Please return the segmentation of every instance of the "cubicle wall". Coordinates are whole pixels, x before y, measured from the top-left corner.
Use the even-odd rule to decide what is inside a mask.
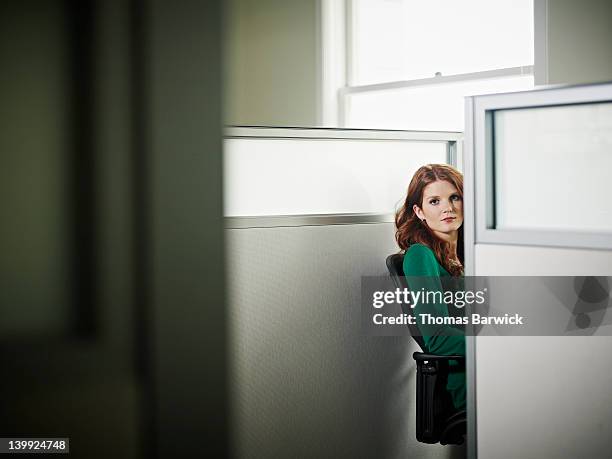
[[[230,300],[233,446],[237,457],[463,457],[463,449],[416,443],[414,421],[415,368],[410,354],[417,349],[409,337],[368,337],[361,333],[360,302],[360,276],[386,274],[385,257],[397,251],[394,239],[393,210],[404,195],[413,172],[424,163],[456,161],[462,152],[458,133],[310,129],[229,128],[225,142],[227,251]]]
[[[468,274],[504,276],[612,276],[612,207],[610,203],[610,181],[612,166],[612,84],[548,89],[523,93],[472,97],[467,99],[465,172],[466,176],[466,250]],[[604,320],[602,326],[578,330],[577,336],[549,337],[486,337],[468,338],[468,403],[470,444],[469,457],[502,458],[532,457],[544,458],[609,457],[612,433],[612,332]]]

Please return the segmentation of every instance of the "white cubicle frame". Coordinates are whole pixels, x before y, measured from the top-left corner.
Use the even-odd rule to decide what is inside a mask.
[[[612,82],[586,85],[562,86],[522,92],[466,97],[466,104],[464,151],[464,223],[465,269],[466,275],[475,275],[475,244],[491,244],[551,247],[564,247],[602,249],[612,249],[612,232],[607,233],[585,232],[580,233],[568,231],[556,232],[532,229],[520,230],[497,229],[493,227],[495,197],[494,182],[493,114],[497,110],[536,108],[612,102]],[[466,336],[467,413],[468,423],[468,458],[474,459],[478,457],[477,445],[476,378],[476,341],[474,336]]]
[[[230,254],[237,253],[244,247],[239,241],[259,241],[274,240],[274,246],[281,244],[283,255],[279,262],[284,263],[290,273],[291,279],[295,279],[295,273],[305,276],[307,282],[314,277],[321,276],[329,278],[326,271],[301,272],[300,263],[291,262],[296,259],[286,254],[296,253],[291,250],[303,250],[306,246],[304,242],[300,242],[297,249],[294,244],[307,234],[311,237],[329,237],[330,233],[341,234],[345,236],[351,236],[353,231],[358,231],[357,236],[364,234],[381,234],[382,239],[389,242],[389,246],[394,246],[395,242],[391,231],[394,220],[394,214],[343,214],[336,213],[314,215],[302,214],[298,215],[228,216],[224,217],[225,226],[227,231],[227,238],[230,243]],[[420,144],[424,142],[434,142],[440,145],[440,156],[436,155],[436,161],[443,161],[455,165],[462,163],[462,145],[463,133],[456,132],[383,130],[349,129],[301,128],[239,127],[227,127],[225,131],[225,139],[241,139],[247,141],[265,139],[300,140],[304,139],[311,140],[322,140],[355,141],[368,142],[374,146],[380,141],[397,141],[416,142]],[[274,269],[280,269],[276,261],[273,267],[270,260],[262,259],[246,255],[236,266],[245,266],[242,262],[253,258],[257,260],[257,271],[252,271],[242,271],[243,278],[239,272],[233,271],[227,276],[236,289],[241,289],[239,295],[230,295],[228,309],[235,312],[229,315],[233,317],[250,317],[246,303],[257,300],[259,290],[252,290],[258,281],[260,273],[266,276],[270,276]],[[362,256],[358,254],[366,249],[371,251],[372,244],[377,244],[376,240],[368,241],[359,238],[354,250],[350,244],[351,240],[347,237],[341,245],[340,250],[347,250],[351,253],[357,254],[358,265],[353,266],[352,271],[360,276],[380,272],[380,268],[384,269],[384,259],[390,252],[385,249],[375,257],[365,256],[369,261],[365,265]],[[286,320],[276,321],[262,321],[251,329],[256,331],[251,336],[258,336],[258,332],[265,323],[270,322],[269,329],[265,325],[263,330],[280,330],[273,333],[280,333],[284,330],[295,329],[295,319],[302,316],[293,314],[303,314],[287,307],[287,294],[286,289],[273,288],[270,295],[266,295],[264,303],[278,304],[279,301],[283,302],[283,310],[287,315]],[[269,367],[258,365],[257,379],[246,384],[247,380],[237,377],[233,378],[232,397],[236,399],[241,394],[247,394],[240,400],[247,400],[251,397],[257,397],[256,400],[264,400],[266,396],[256,389],[273,380],[267,375],[275,375],[269,371]],[[254,438],[266,448],[266,439],[260,436],[257,430],[250,430],[249,423],[251,418],[242,416],[238,414],[238,409],[234,407],[233,411],[237,420],[248,419],[237,431],[237,444],[244,445],[240,439],[243,435]],[[326,295],[325,305],[319,301],[315,302],[325,308],[329,308],[327,314],[336,314],[333,310],[333,303],[340,294],[343,302],[337,311],[346,311],[346,292],[341,289]],[[398,438],[397,451],[409,448],[414,448],[426,454],[430,445],[417,444],[416,439],[409,441],[402,440]],[[290,293],[292,304],[306,304],[311,291],[307,289],[302,289],[298,287],[297,291],[304,291],[298,294]],[[394,370],[393,374],[400,375],[405,375],[405,365],[411,362],[401,359],[410,359],[411,351],[406,347],[406,354],[398,354],[397,360],[399,373]],[[328,342],[325,333],[338,334],[333,332],[333,328],[322,327],[328,331],[317,334],[313,341],[314,345],[308,344],[309,353],[318,348],[315,340],[324,344]],[[247,365],[256,360],[249,360],[248,354],[235,354],[239,356],[248,356],[243,359],[239,358],[233,359],[232,374],[239,375],[239,365]],[[324,381],[319,376],[309,379],[305,379],[306,393],[319,390],[320,381]],[[405,413],[401,416],[393,418],[399,422],[398,427],[401,436],[410,434],[401,431],[401,427],[411,425],[408,420],[409,414]],[[285,403],[276,404],[266,404],[266,415],[273,415],[281,412],[280,409]],[[376,355],[370,346],[377,345],[365,336],[359,339],[359,329],[354,329],[357,331],[356,338],[368,345],[368,355]],[[237,320],[230,324],[233,331],[232,336],[235,343],[250,343],[253,341],[239,341],[240,331],[239,327],[233,327]],[[352,284],[358,278],[351,274],[345,266],[342,277]],[[379,229],[373,228],[374,232],[362,233],[366,229],[364,225],[384,223],[385,225]],[[322,363],[316,371],[327,372],[329,357],[319,359]],[[247,251],[248,254],[258,253],[269,244],[253,244],[255,252]],[[414,403],[412,395],[401,398],[405,409],[407,403]],[[351,265],[348,259],[341,257],[336,259],[338,264]],[[414,386],[404,387],[404,395],[413,394]],[[328,231],[332,225],[350,225],[354,228],[342,228],[337,227],[332,231]],[[350,356],[350,360],[360,359],[361,351],[353,349],[357,352]],[[304,231],[301,227],[310,227],[319,226],[318,231]],[[264,345],[269,339],[263,339],[263,333],[258,341]],[[341,346],[352,343],[342,337]],[[351,371],[350,367],[337,369],[344,373]],[[289,432],[291,426],[275,426]],[[447,155],[443,158],[441,144],[445,146]],[[387,400],[382,398],[374,400],[375,405]],[[289,438],[282,435],[273,441],[283,442],[282,438]],[[291,398],[291,392],[281,392],[279,393],[283,398],[287,393]],[[331,309],[327,301],[328,295],[332,299]],[[347,353],[340,347],[337,351],[343,355]],[[402,388],[396,383],[391,383],[401,392]],[[260,231],[265,228],[274,228],[274,231]],[[283,341],[277,342],[275,339],[276,346],[283,346]],[[336,352],[333,348],[325,350],[332,354]],[[305,315],[314,318],[312,311]],[[370,412],[370,408],[365,406],[365,412]],[[410,155],[411,150],[407,149],[405,154]],[[308,386],[317,383],[311,390]],[[352,291],[359,295],[359,291],[353,289]],[[234,299],[239,297],[240,300],[233,303]],[[378,156],[373,156],[373,160],[378,160]],[[404,342],[398,342],[399,346],[403,346]],[[297,419],[306,414],[298,414]],[[248,272],[252,273],[247,276],[243,274]],[[254,347],[244,346],[250,350]],[[318,236],[312,233],[317,233],[323,236]],[[289,228],[289,232],[282,230]],[[289,401],[298,400],[289,398]],[[375,149],[372,155],[376,155]],[[355,227],[361,224],[361,228]],[[245,264],[249,267],[249,261]],[[279,279],[285,279],[282,275]],[[241,280],[247,280],[244,284]],[[311,414],[307,414],[311,420]],[[392,438],[398,436],[393,434]],[[395,379],[388,379],[392,382]],[[391,392],[386,392],[388,396]],[[338,283],[332,279],[332,282]],[[375,358],[376,361],[381,359]],[[345,404],[340,401],[338,403]]]
[[[526,230],[514,230],[491,228],[494,215],[494,191],[493,166],[495,155],[493,144],[493,117],[496,110],[551,107],[582,104],[612,102],[612,83],[602,84],[562,87],[524,92],[471,97],[472,114],[471,112],[472,126],[473,157],[475,197],[475,243],[511,244],[602,249],[612,249],[612,232],[580,232],[564,231],[554,232],[550,230],[542,231],[534,229]]]

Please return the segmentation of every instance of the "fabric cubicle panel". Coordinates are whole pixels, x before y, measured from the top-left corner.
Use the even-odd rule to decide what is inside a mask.
[[[411,356],[417,347],[410,337],[368,337],[361,332],[360,301],[360,276],[365,275],[386,275],[385,256],[395,251],[393,223],[370,224],[238,229],[227,230],[230,291],[230,313],[231,335],[233,439],[237,457],[375,457],[384,458],[407,457],[439,458],[464,457],[462,448],[417,443],[415,436],[415,366]]]

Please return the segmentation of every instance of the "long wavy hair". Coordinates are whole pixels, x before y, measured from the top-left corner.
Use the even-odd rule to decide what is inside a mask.
[[[425,187],[431,183],[439,180],[448,182],[454,186],[463,201],[463,177],[461,173],[451,166],[443,164],[429,164],[418,169],[414,175],[409,185],[406,199],[403,205],[397,212],[395,218],[396,229],[395,238],[403,253],[413,244],[418,243],[424,244],[431,249],[442,266],[453,276],[459,276],[463,274],[463,224],[459,229],[457,245],[457,260],[451,252],[450,245],[436,236],[426,223],[421,221],[414,212],[414,204],[423,209],[423,196]]]

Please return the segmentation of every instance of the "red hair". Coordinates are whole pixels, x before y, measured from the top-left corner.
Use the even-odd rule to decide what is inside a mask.
[[[460,227],[457,244],[458,261],[451,252],[450,245],[436,236],[428,226],[418,218],[413,209],[415,204],[422,209],[424,189],[428,185],[436,181],[446,181],[455,187],[459,195],[463,201],[463,176],[458,170],[451,166],[443,164],[429,164],[418,169],[414,175],[409,185],[406,199],[403,205],[397,212],[395,218],[396,229],[395,238],[404,253],[412,244],[419,243],[426,245],[431,249],[442,266],[453,276],[463,275],[463,226]]]

